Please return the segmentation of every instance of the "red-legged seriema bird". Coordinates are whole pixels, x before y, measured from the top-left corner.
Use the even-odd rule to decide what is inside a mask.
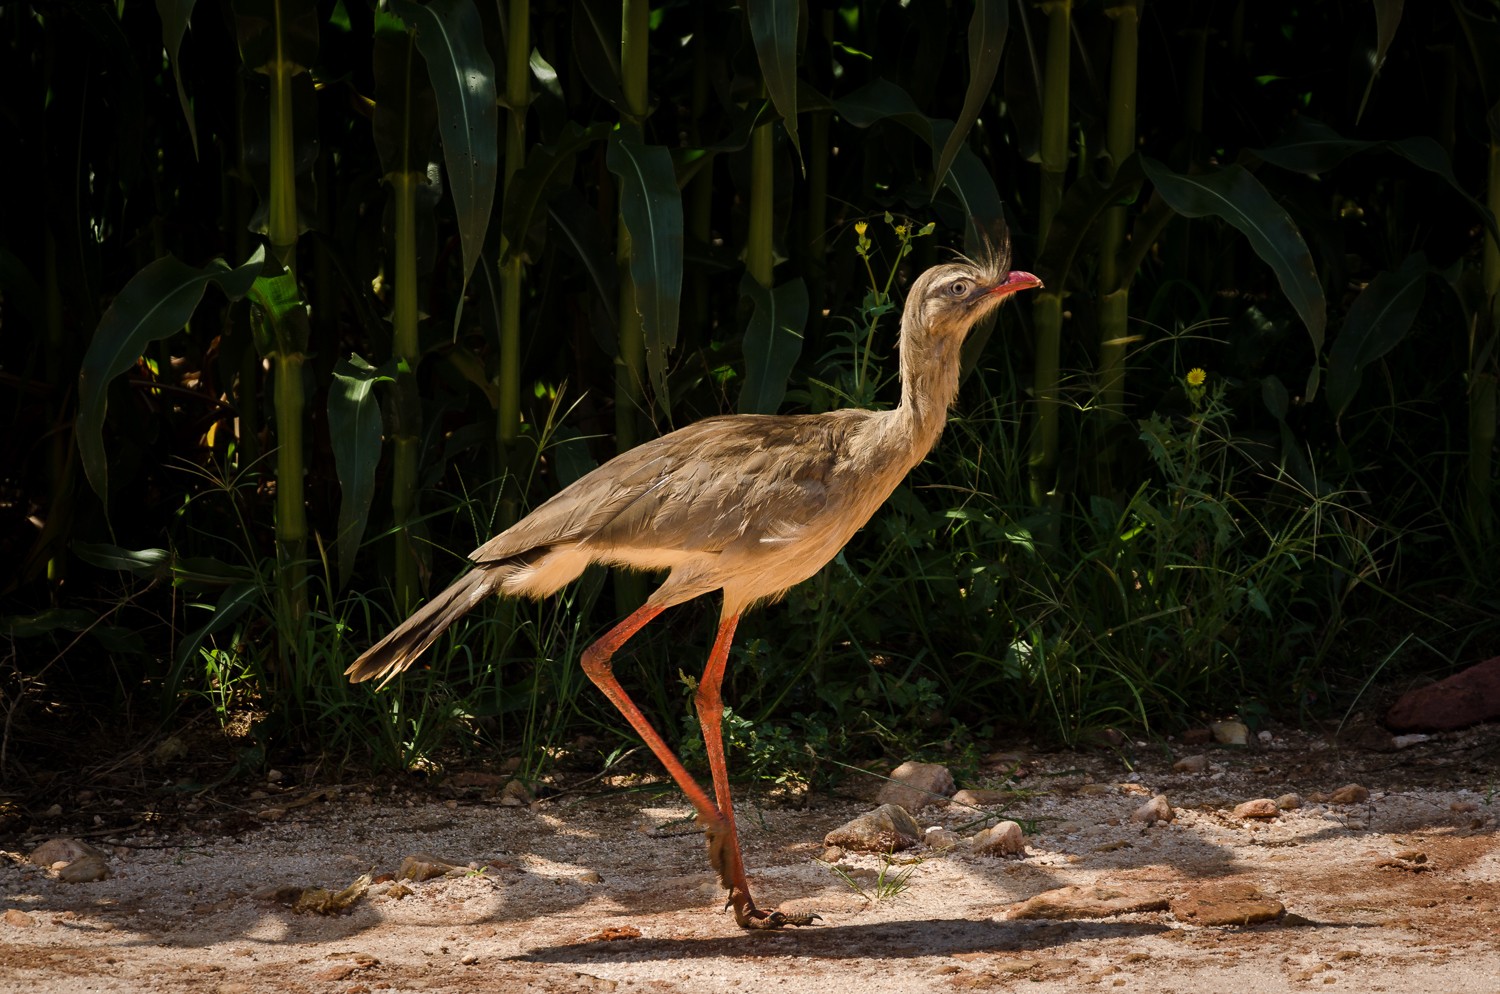
[[[722,683],[733,634],[742,612],[811,577],[838,552],[936,443],[958,389],[961,345],[973,325],[1017,291],[1042,286],[1037,276],[1009,269],[1009,244],[1003,238],[983,259],[938,265],[922,273],[911,286],[903,311],[899,343],[901,400],[893,410],[846,409],[811,415],[734,415],[708,418],[622,453],[576,481],[470,555],[473,567],[355,661],[346,671],[352,681],[389,678],[410,666],[450,625],[490,595],[542,598],[554,593],[595,563],[669,573],[647,602],[584,650],[581,666],[661,761],[694,808],[707,836],[710,857],[740,927],[765,928],[809,924],[818,916],[759,910],[751,897],[738,842],[722,741]],[[611,659],[627,640],[666,608],[717,590],[722,592],[721,620],[695,699],[711,770],[714,794],[710,799],[635,705],[612,673]]]

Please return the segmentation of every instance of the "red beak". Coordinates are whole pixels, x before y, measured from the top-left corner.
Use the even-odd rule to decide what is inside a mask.
[[[1022,271],[1013,271],[1008,273],[1004,281],[990,290],[990,294],[1002,296],[1025,290],[1044,287],[1042,281],[1036,276],[1030,273]]]

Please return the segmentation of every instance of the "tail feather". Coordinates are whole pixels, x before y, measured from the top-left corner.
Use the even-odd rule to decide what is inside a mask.
[[[493,568],[479,567],[462,576],[416,611],[404,622],[356,659],[344,672],[352,683],[380,678],[383,684],[406,669],[450,626],[498,588],[502,572]]]

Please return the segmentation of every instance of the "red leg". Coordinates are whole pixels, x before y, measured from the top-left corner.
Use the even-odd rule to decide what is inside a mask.
[[[736,617],[722,626],[698,695],[701,722],[706,701],[713,703],[712,739],[706,722],[704,726],[714,781],[721,807],[716,807],[622,688],[612,672],[612,654],[664,609],[651,604],[638,609],[585,650],[581,661],[585,673],[626,718],[669,773],[695,809],[708,837],[710,860],[731,897],[740,926],[754,928],[776,928],[786,924],[808,924],[817,916],[759,912],[751,902],[735,836],[721,736],[722,708],[719,692]],[[703,686],[711,684],[711,692],[706,698]]]
[[[729,903],[733,906],[737,922],[745,928],[776,928],[786,924],[806,925],[820,917],[814,914],[787,915],[781,912],[764,912],[757,909],[751,897],[738,842],[722,737],[723,706],[721,689],[738,614],[722,619],[704,674],[699,683],[695,701],[711,770],[717,807],[724,821],[726,837],[711,841],[711,858],[729,892]]]

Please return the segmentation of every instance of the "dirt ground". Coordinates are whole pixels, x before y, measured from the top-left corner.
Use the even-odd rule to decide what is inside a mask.
[[[1390,751],[1347,748],[1292,731],[1246,748],[1124,746],[1090,753],[997,755],[970,785],[1019,788],[1004,811],[1029,829],[1025,857],[1010,860],[919,848],[899,856],[884,878],[910,873],[880,894],[881,857],[849,854],[840,864],[864,894],[820,860],[825,833],[871,807],[877,779],[787,807],[746,792],[738,816],[759,904],[821,913],[820,925],[777,933],[742,933],[725,912],[681,796],[664,786],[600,792],[601,782],[528,805],[503,806],[498,777],[463,775],[419,795],[390,785],[298,783],[289,775],[237,800],[204,796],[199,811],[159,820],[89,791],[76,806],[92,829],[61,832],[58,821],[14,824],[0,848],[0,990],[173,992],[572,991],[718,992],[732,990],[903,992],[986,990],[1199,992],[1225,990],[1500,992],[1500,726],[1487,726]],[[1223,879],[1247,881],[1286,905],[1285,917],[1251,927],[1207,927],[1158,911],[1064,922],[1007,918],[1018,901],[1069,884],[1135,888],[1171,900]],[[105,854],[110,876],[92,883],[67,883],[24,859],[36,844],[57,834],[84,835]],[[343,888],[368,870],[377,883],[343,914],[296,913],[287,903],[301,887]],[[416,852],[472,868],[410,885],[384,879]],[[1263,822],[1232,818],[1236,803],[1300,793],[1304,804]],[[975,809],[941,804],[919,813],[918,822],[974,833]],[[1174,822],[1144,827],[1129,816],[1158,791],[1177,809]],[[1352,782],[1371,791],[1363,803],[1337,805],[1316,798]],[[1197,752],[1208,756],[1202,772],[1173,772],[1172,760]]]

